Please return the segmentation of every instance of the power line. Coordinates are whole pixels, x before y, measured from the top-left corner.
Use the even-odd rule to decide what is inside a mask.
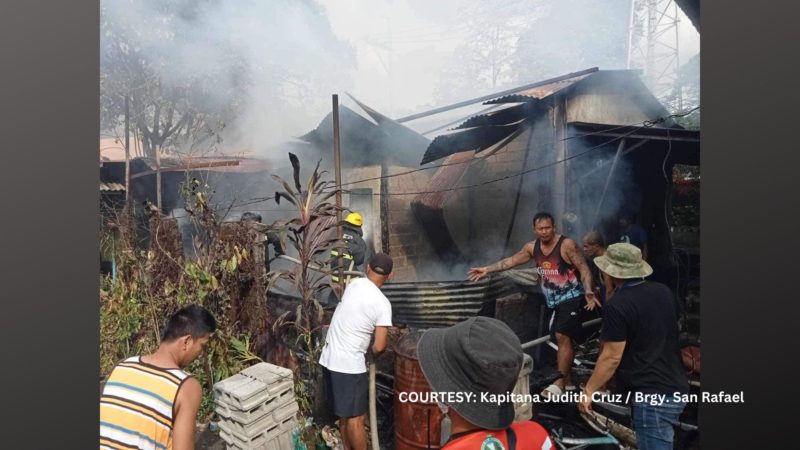
[[[390,196],[419,195],[453,191],[485,186],[486,185],[510,179],[550,167],[584,155],[596,149],[635,133],[645,127],[641,126],[621,136],[615,137],[605,142],[590,148],[585,151],[575,155],[521,172],[490,180],[475,184],[445,189],[429,191],[394,193],[384,194]],[[256,198],[249,202],[238,205],[239,206],[257,203],[275,199],[272,197],[259,198],[261,199]],[[386,176],[372,178],[374,180],[402,175],[430,168],[425,168]],[[343,191],[350,195],[365,195],[378,196],[385,195],[379,193],[365,194],[355,193],[348,191]],[[459,164],[463,163],[447,163],[437,166],[440,167]],[[471,159],[469,162],[475,161]]]
[[[639,127],[636,131],[645,127],[651,127],[657,124],[662,123],[667,119],[686,116],[701,107],[697,106],[689,111],[659,118],[652,121],[648,120],[641,121],[633,124],[616,126],[602,130],[584,133],[571,136],[560,139],[562,141],[585,137],[617,130],[622,128]],[[355,184],[406,175],[417,172],[437,168],[474,162],[477,159],[485,159],[494,155],[488,155],[470,160],[451,163],[446,163],[415,169],[394,174],[375,177],[344,183],[340,186],[349,186]],[[521,150],[516,150],[512,151],[506,151],[506,153],[513,153],[523,151]]]
[[[592,147],[580,153],[549,163],[526,170],[515,174],[511,174],[503,177],[469,185],[444,189],[431,191],[408,192],[400,193],[391,193],[385,194],[391,196],[412,195],[435,194],[433,193],[447,192],[484,186],[490,184],[514,178],[559,164],[584,155],[596,149],[628,136],[646,127],[642,126],[635,129],[621,136],[618,136],[600,144]],[[379,196],[383,194],[372,193],[371,196]],[[349,195],[368,195],[366,194],[351,194]]]
[[[634,129],[622,135],[603,142],[575,155],[524,171],[499,178],[470,185],[431,191],[396,193],[385,194],[391,196],[432,194],[472,188],[510,179],[550,167],[577,158],[597,149],[633,134],[645,128],[650,128],[671,118],[683,117],[701,109],[699,105],[690,110],[665,116],[652,120],[644,120],[634,124],[617,126],[602,130],[567,137],[559,140],[560,141],[589,136],[620,129],[635,127]],[[393,174],[364,179],[342,184],[341,186],[349,186],[355,184],[407,175],[421,171],[473,162],[477,159],[485,159],[497,153],[465,161],[452,163],[444,163],[428,167],[420,168]],[[262,198],[254,198],[237,206],[253,204],[273,200],[273,197],[264,197]],[[363,195],[382,196],[380,193],[365,194],[353,193],[345,190],[344,192],[353,195]],[[506,150],[505,153],[515,153],[523,150]],[[552,149],[555,144],[551,144],[544,149]]]

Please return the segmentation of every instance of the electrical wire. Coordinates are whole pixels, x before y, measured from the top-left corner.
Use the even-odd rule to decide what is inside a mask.
[[[641,121],[633,124],[616,126],[602,130],[574,135],[560,139],[559,141],[565,141],[577,138],[581,138],[625,128],[640,126],[640,128],[651,127],[657,124],[662,123],[667,119],[681,117],[690,114],[700,108],[698,106],[684,113],[678,113],[656,119],[651,121],[647,120]],[[420,171],[434,169],[436,168],[475,162],[472,160],[462,161],[454,163],[443,163],[436,165],[420,168],[393,174],[359,180],[341,184],[340,186],[349,186],[355,184],[406,175]],[[521,149],[514,151],[508,151],[508,153],[522,151]],[[487,157],[478,157],[477,159],[483,159]],[[549,147],[551,149],[553,145]]]
[[[342,191],[351,195],[367,195],[378,196],[385,195],[392,196],[432,194],[480,187],[520,176],[547,168],[582,156],[594,150],[631,135],[645,128],[650,128],[671,118],[683,117],[699,109],[699,105],[690,110],[665,116],[652,120],[646,120],[630,125],[616,126],[603,130],[563,138],[559,141],[598,134],[618,129],[634,127],[634,129],[622,135],[613,138],[574,155],[524,171],[498,178],[474,184],[439,190],[383,194],[379,193],[365,194],[353,193],[347,190]],[[425,170],[473,162],[479,157],[471,160],[453,163],[446,163],[402,172],[395,174],[386,175],[364,179],[342,184],[341,186],[348,186],[360,183],[402,176]],[[253,198],[246,202],[236,205],[243,206],[274,200],[273,196],[272,197]],[[671,154],[671,140],[668,129],[665,127],[669,146],[669,151]],[[666,178],[666,157],[662,165],[662,171]],[[488,155],[479,158],[484,159],[495,155]],[[507,151],[505,153],[518,152],[523,150]],[[547,148],[552,148],[556,144],[552,144]]]
[[[596,149],[628,136],[646,127],[638,127],[624,135],[615,137],[607,141],[592,147],[580,153],[549,163],[502,177],[474,184],[456,187],[439,190],[383,194],[379,193],[365,194],[353,193],[344,189],[344,193],[352,195],[363,195],[380,196],[384,195],[393,196],[418,195],[430,194],[475,188],[514,178],[559,164],[584,155]],[[255,204],[256,202],[274,200],[270,197],[261,199],[253,199]],[[383,177],[376,177],[377,180]],[[447,165],[455,165],[455,163]]]

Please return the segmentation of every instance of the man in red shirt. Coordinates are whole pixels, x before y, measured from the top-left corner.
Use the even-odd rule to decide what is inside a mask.
[[[450,402],[440,405],[452,422],[452,434],[441,450],[496,450],[549,450],[554,447],[546,430],[540,425],[532,421],[513,422],[515,414],[513,403],[506,397],[501,397],[513,391],[522,366],[523,354],[519,339],[505,323],[496,319],[485,317],[475,317],[444,329],[430,329],[421,336],[417,346],[417,350],[420,366],[433,392],[444,393]]]

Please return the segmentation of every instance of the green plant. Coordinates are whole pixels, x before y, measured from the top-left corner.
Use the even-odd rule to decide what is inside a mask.
[[[189,303],[198,303],[210,310],[217,320],[218,327],[203,355],[187,368],[205,387],[200,416],[206,420],[213,412],[214,404],[212,392],[213,384],[238,372],[256,360],[250,345],[257,333],[240,319],[251,314],[265,323],[261,328],[269,329],[271,319],[267,309],[264,264],[254,260],[253,251],[257,236],[237,224],[226,234],[216,217],[207,185],[191,180],[184,184],[182,191],[196,233],[194,257],[184,257],[176,224],[159,216],[150,218],[150,248],[139,247],[131,216],[124,211],[106,225],[115,236],[113,251],[117,266],[117,277],[102,277],[100,291],[101,375],[107,375],[116,363],[129,356],[149,353],[157,348],[162,324],[177,309]]]
[[[284,191],[276,192],[275,199],[278,204],[283,198],[297,209],[297,217],[281,225],[276,225],[287,238],[297,253],[299,262],[292,270],[277,270],[268,274],[268,286],[273,286],[280,278],[291,282],[300,295],[300,301],[294,310],[285,312],[274,322],[273,329],[288,342],[300,361],[295,383],[295,393],[303,415],[310,417],[315,403],[315,389],[318,372],[317,362],[323,344],[317,333],[323,324],[324,311],[316,296],[328,285],[329,270],[326,265],[331,248],[344,248],[344,244],[335,235],[337,207],[329,201],[337,193],[332,182],[323,180],[324,171],[319,171],[319,161],[304,187],[300,181],[300,163],[296,155],[288,153],[293,169],[293,186],[278,176],[273,176],[283,187]]]

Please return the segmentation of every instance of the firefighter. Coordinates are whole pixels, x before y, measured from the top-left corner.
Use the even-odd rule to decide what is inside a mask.
[[[359,271],[363,272],[366,253],[366,244],[363,238],[363,229],[362,231],[363,220],[362,216],[357,212],[353,212],[347,215],[342,226],[343,232],[343,240],[348,248],[340,254],[339,249],[331,249],[331,269],[338,269],[339,259],[341,255],[342,261],[343,271]],[[335,270],[331,275],[331,280],[334,284],[339,283],[338,271]],[[344,278],[345,285],[349,282],[351,276],[346,274]]]
[[[272,258],[285,254],[282,243],[278,234],[269,230],[264,237],[264,248],[265,268],[267,273],[270,273],[270,268],[269,245],[271,245],[275,256]],[[261,224],[262,222],[262,218],[260,214],[249,212],[244,212],[239,220],[243,223],[253,222]]]

